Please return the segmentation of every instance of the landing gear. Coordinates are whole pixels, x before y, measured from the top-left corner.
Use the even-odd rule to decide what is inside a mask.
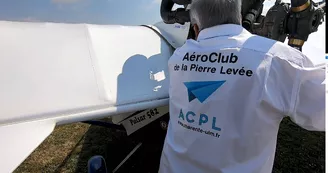
[[[88,164],[88,173],[107,173],[107,168],[105,159],[101,156],[93,156],[93,157],[89,159]]]
[[[111,157],[111,160],[115,160],[115,163],[107,159],[106,160],[101,156],[94,156],[89,159],[88,166],[88,173],[110,173],[108,172],[116,173],[136,173],[140,172],[149,173],[158,172],[160,159],[161,154],[168,125],[169,121],[169,114],[166,114],[130,135],[115,142],[115,147],[111,147],[107,156]],[[98,125],[109,128],[113,129],[115,126],[92,122],[93,125]],[[123,152],[126,154],[122,156]]]

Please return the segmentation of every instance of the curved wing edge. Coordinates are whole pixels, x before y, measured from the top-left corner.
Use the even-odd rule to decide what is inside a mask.
[[[0,127],[1,144],[0,153],[1,153],[0,162],[2,172],[7,173],[13,172],[41,143],[52,133],[56,124],[54,121],[36,121],[30,122],[23,123],[4,126]]]

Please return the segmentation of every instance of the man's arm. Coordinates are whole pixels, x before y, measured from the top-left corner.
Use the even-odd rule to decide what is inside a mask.
[[[306,56],[303,56],[303,62],[305,62],[303,67],[295,66],[296,72],[294,78],[294,83],[291,95],[291,99],[290,108],[288,112],[288,116],[292,119],[291,120],[303,128],[308,130],[319,131],[325,131],[325,65],[315,66],[313,64]]]

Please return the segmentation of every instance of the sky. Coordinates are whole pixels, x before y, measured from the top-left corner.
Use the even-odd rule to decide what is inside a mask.
[[[0,0],[0,20],[21,21],[30,21],[49,22],[72,23],[110,24],[135,25],[146,24],[153,24],[161,21],[160,12],[160,6],[161,0]],[[266,0],[264,4],[264,13],[274,4],[275,0]]]
[[[160,6],[161,0],[0,0],[0,20],[19,21],[55,22],[66,23],[80,23],[103,24],[116,24],[129,25],[152,24],[161,21],[160,12]],[[265,11],[274,4],[274,0],[266,0],[265,5]]]
[[[49,22],[72,23],[81,23],[104,24],[140,25],[141,24],[154,24],[161,20],[160,15],[160,4],[161,0],[0,0],[0,20],[19,21],[32,21]]]

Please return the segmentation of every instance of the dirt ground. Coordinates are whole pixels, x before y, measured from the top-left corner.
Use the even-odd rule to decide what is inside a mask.
[[[123,131],[116,131],[103,127],[79,123],[61,126],[58,126],[55,130],[16,170],[15,173],[28,173],[32,172],[57,173],[82,173],[87,172],[87,165],[88,159],[95,155],[103,155],[107,161],[109,170],[113,170],[119,163],[138,143],[137,138],[143,140],[143,145],[124,165],[117,173],[124,172],[156,172],[161,150],[161,139],[165,135],[165,131],[159,129],[158,121],[154,121],[153,127],[146,128],[139,136],[127,137]],[[325,173],[325,133],[321,132],[309,132],[300,128],[288,119],[286,119],[281,123],[278,139],[277,149],[273,173]],[[161,134],[158,134],[159,130]]]

